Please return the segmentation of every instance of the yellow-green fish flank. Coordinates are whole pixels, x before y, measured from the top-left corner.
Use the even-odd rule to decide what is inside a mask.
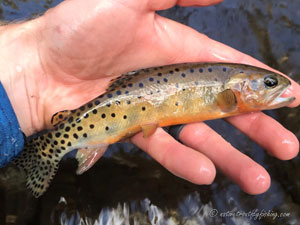
[[[27,185],[36,197],[40,196],[47,188],[58,167],[58,163],[65,154],[75,149],[79,149],[76,157],[79,162],[78,174],[82,173],[92,166],[104,153],[108,145],[120,141],[137,133],[143,131],[145,137],[150,136],[157,127],[214,119],[248,112],[281,107],[285,106],[294,100],[294,98],[284,98],[280,96],[288,87],[291,83],[287,78],[270,71],[246,65],[217,63],[194,63],[167,66],[144,69],[126,74],[113,82],[106,92],[95,99],[75,110],[67,110],[55,114],[52,119],[55,129],[45,131],[34,138],[29,138],[22,153],[15,161],[18,166],[24,169],[27,175]]]

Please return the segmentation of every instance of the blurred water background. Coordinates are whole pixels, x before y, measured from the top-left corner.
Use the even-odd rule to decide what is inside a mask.
[[[81,176],[75,175],[76,163],[74,159],[64,160],[53,183],[45,195],[38,199],[34,199],[25,188],[23,176],[13,167],[6,167],[0,170],[0,224],[10,225],[65,224],[71,225],[106,224],[151,224],[218,225],[222,224],[237,225],[287,224],[296,225],[300,224],[300,157],[284,162],[270,156],[260,147],[240,132],[222,120],[207,122],[212,127],[234,146],[264,166],[272,176],[272,187],[264,194],[252,196],[242,192],[240,188],[219,172],[213,184],[209,186],[197,186],[174,176],[145,154],[132,145],[114,144],[101,160],[92,168]],[[300,84],[300,0],[226,0],[220,5],[202,8],[190,8],[174,7],[159,14],[190,26],[210,37],[242,51],[287,74]],[[12,21],[35,17],[61,2],[56,0],[0,0],[0,20]],[[300,107],[294,109],[286,108],[267,112],[300,138]],[[281,213],[281,217],[275,217]]]

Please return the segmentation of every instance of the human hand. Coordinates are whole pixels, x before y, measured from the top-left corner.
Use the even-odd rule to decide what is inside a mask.
[[[14,83],[8,77],[2,81],[12,102],[23,131],[28,135],[49,126],[50,117],[57,111],[76,108],[104,92],[110,80],[122,73],[140,68],[184,62],[223,61],[249,64],[269,68],[260,62],[227,46],[212,40],[190,28],[155,14],[155,10],[167,9],[177,3],[184,6],[193,5],[206,5],[215,3],[219,1],[184,0],[180,1],[168,0],[112,0],[108,1],[90,0],[65,1],[39,18],[26,23],[13,25],[0,29],[2,36],[0,42],[1,48],[6,56],[0,63],[0,68],[8,68],[9,72],[14,74]],[[265,169],[234,148],[204,123],[194,123],[184,127],[179,138],[186,145],[182,145],[161,129],[157,130],[151,137],[144,139],[141,134],[137,134],[131,139],[133,143],[140,147],[173,173],[196,184],[208,184],[212,182],[215,176],[215,165],[219,168],[245,191],[252,194],[257,194],[266,191],[270,184],[270,178]],[[262,113],[254,113],[226,119],[249,136],[276,157],[284,160],[292,158],[298,153],[299,145],[295,136],[274,120]],[[287,95],[298,98],[291,106],[297,106],[300,102],[300,87],[294,82]],[[15,51],[21,49],[24,53],[16,56]],[[16,42],[10,41],[18,37]]]

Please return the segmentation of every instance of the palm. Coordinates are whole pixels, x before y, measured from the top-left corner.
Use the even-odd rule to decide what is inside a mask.
[[[39,80],[41,88],[40,93],[44,97],[41,103],[44,107],[44,117],[46,121],[50,121],[51,115],[60,110],[75,108],[100,94],[104,92],[110,80],[122,73],[139,68],[172,63],[194,61],[218,61],[223,60],[257,65],[262,67],[266,66],[250,57],[212,40],[187,27],[156,15],[154,10],[170,7],[173,1],[167,0],[138,1],[134,0],[129,1],[115,0],[105,1],[89,0],[74,0],[64,2],[59,6],[45,15],[43,20],[46,30],[42,35],[41,62],[45,76]],[[250,193],[261,193],[268,188],[270,181],[268,174],[264,169],[249,158],[243,155],[229,144],[203,123],[187,125],[181,133],[180,138],[188,147],[181,145],[161,129],[149,138],[143,139],[139,134],[132,138],[133,142],[146,151],[172,172],[195,183],[210,183],[214,177],[215,171],[213,163],[234,180],[246,191]],[[298,150],[298,143],[294,135],[285,129],[275,121],[261,113],[257,113],[228,119],[229,121],[240,129],[278,158],[287,159],[294,157]],[[267,136],[271,133],[265,131],[278,130],[276,137]],[[205,1],[189,1],[191,5],[200,4]],[[264,126],[266,130],[256,132],[259,126]],[[294,83],[294,96],[299,87]],[[290,144],[284,144],[283,140],[290,140]],[[231,159],[231,165],[224,164]],[[285,152],[279,151],[285,147]],[[248,120],[252,120],[251,127]],[[187,165],[183,169],[182,164]]]

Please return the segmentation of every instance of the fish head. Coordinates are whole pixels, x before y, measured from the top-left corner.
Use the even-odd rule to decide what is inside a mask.
[[[295,97],[283,97],[282,95],[291,84],[289,79],[277,73],[262,69],[256,69],[258,70],[240,73],[233,75],[230,79],[228,83],[231,90],[233,90],[237,97],[239,102],[242,103],[244,109],[246,109],[242,111],[263,110],[273,109],[283,107],[288,105],[295,100]]]

